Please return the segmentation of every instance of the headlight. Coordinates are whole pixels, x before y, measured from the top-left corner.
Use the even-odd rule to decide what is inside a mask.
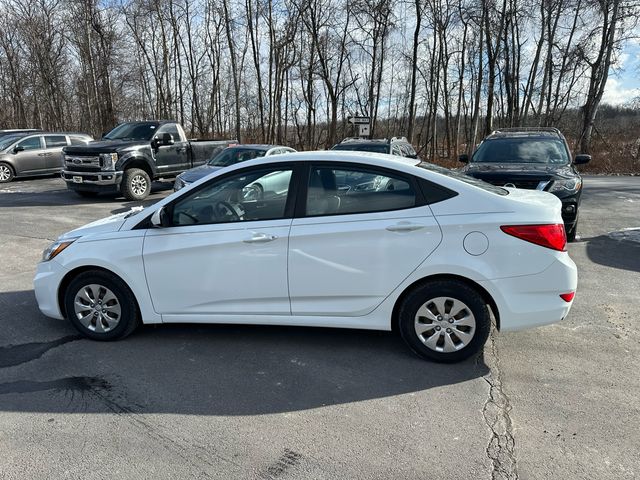
[[[109,153],[105,154],[99,154],[101,169],[104,170],[115,170],[115,165],[118,159],[118,153]]]
[[[42,261],[45,262],[50,260],[54,258],[69,246],[76,241],[79,237],[74,238],[59,240],[53,243],[43,251],[42,257]]]
[[[578,177],[573,179],[563,180],[556,180],[553,184],[549,191],[550,192],[562,192],[560,191],[574,192],[578,191],[582,185],[582,181]]]
[[[180,177],[182,176],[177,176],[174,183],[174,191],[177,191],[181,189],[187,185],[187,183]]]

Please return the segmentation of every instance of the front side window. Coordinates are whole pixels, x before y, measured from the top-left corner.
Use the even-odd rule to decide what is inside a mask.
[[[52,136],[45,136],[45,142],[46,148],[51,148],[62,147],[67,145],[66,138],[65,136],[56,136],[50,135]]]
[[[19,147],[22,147],[25,151],[32,150],[41,149],[41,143],[39,135],[38,137],[32,137],[24,140],[20,142],[15,146]]]
[[[161,138],[165,133],[169,133],[174,141],[180,141],[180,135],[176,124],[165,124],[159,128],[156,134],[156,138]]]
[[[285,212],[292,173],[292,169],[260,169],[262,170],[242,173],[213,182],[177,201],[172,210],[172,221],[175,226],[213,224],[235,222],[269,220],[285,218]]]
[[[312,167],[309,179],[306,206],[306,216],[352,214],[377,212],[410,208],[416,206],[416,193],[408,180],[381,173],[364,168],[348,168]]]

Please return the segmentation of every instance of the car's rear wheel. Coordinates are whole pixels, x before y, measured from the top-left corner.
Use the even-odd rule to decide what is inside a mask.
[[[109,273],[102,271],[88,271],[81,274],[71,281],[66,291],[65,298],[65,309],[68,318],[78,331],[87,337],[96,340],[114,340],[126,337],[133,332],[139,323],[139,313],[135,297],[126,284],[119,278]]]
[[[0,162],[0,183],[7,183],[11,181],[14,177],[14,173],[13,169],[9,164],[2,162]]]
[[[489,335],[491,323],[488,307],[480,294],[465,283],[453,280],[443,280],[425,283],[414,290],[403,300],[399,310],[399,330],[403,339],[414,352],[424,358],[437,362],[450,363],[463,360],[475,354],[482,349]]]

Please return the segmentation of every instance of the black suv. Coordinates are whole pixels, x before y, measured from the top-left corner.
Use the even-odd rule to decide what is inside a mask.
[[[578,211],[582,190],[582,179],[574,165],[590,162],[590,155],[577,155],[572,162],[568,145],[564,137],[558,129],[549,127],[507,128],[495,131],[484,139],[469,159],[468,155],[460,155],[459,160],[467,165],[462,169],[463,173],[499,186],[534,189],[551,192],[562,200],[562,214],[568,241],[575,241],[578,221]]]
[[[379,153],[383,153],[412,158],[417,158],[417,154],[415,150],[405,137],[394,137],[389,140],[385,139],[378,139],[346,138],[340,143],[332,147],[332,150],[353,151],[359,151]]]

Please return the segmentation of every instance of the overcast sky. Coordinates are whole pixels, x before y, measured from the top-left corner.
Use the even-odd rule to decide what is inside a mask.
[[[608,80],[602,102],[614,105],[619,105],[624,104],[640,96],[640,41],[637,40],[629,42],[620,57]]]

